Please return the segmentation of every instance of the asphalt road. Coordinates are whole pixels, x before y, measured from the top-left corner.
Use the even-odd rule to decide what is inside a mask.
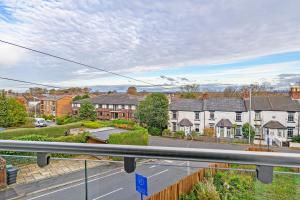
[[[41,200],[52,200],[59,199],[68,200],[85,199],[85,189],[84,174],[83,170],[78,172],[26,185],[17,185],[9,190],[1,191],[0,194],[0,199]],[[121,164],[108,164],[105,166],[89,169],[88,174],[88,199],[93,200],[129,200],[140,200],[140,194],[135,191],[135,173],[128,174],[124,172]],[[137,166],[136,172],[144,176],[148,177],[148,183],[149,195],[159,191],[175,182],[179,179],[196,170],[203,167],[207,167],[209,163],[203,163],[180,161],[157,160],[145,163]]]
[[[167,138],[155,136],[151,136],[149,145],[154,146],[158,146],[179,147],[199,148],[208,149],[217,149],[238,150],[245,150],[250,147],[250,145],[234,144],[230,144],[212,143],[197,141],[186,140],[180,139],[171,138]],[[272,146],[271,149],[278,152],[279,152],[300,153],[300,150],[288,148],[289,147],[280,147]]]

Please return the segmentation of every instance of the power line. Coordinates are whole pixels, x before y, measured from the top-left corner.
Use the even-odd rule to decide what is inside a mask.
[[[136,79],[132,77],[124,75],[118,73],[103,69],[99,68],[89,65],[73,60],[61,57],[61,56],[54,55],[49,53],[34,49],[21,45],[14,43],[6,41],[0,39],[0,42],[11,45],[17,47],[21,48],[34,52],[45,55],[62,60],[69,62],[86,67],[92,69],[104,72],[111,74],[128,79],[129,79],[140,82],[150,85],[158,87],[163,87],[160,85],[156,85],[142,80]]]
[[[32,82],[21,80],[9,78],[0,76],[0,79],[12,81],[17,82],[24,83],[28,84],[41,86],[53,88],[57,88],[62,89],[62,87],[55,86],[44,84],[43,84]]]

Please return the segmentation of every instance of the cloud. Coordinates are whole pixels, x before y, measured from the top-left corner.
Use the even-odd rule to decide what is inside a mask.
[[[24,1],[18,1],[4,0],[5,14],[0,9],[0,38],[15,42],[61,56],[76,60],[101,68],[134,76],[137,73],[184,67],[188,65],[198,65],[216,63],[224,63],[264,55],[299,50],[300,42],[300,2],[296,0],[285,1],[275,0],[221,1],[217,0],[205,1],[153,1],[150,6],[143,1],[73,1],[69,0],[61,1],[44,1],[40,0]],[[98,80],[97,85],[104,82],[98,77],[103,77],[102,73],[91,70],[86,70],[81,67],[34,53],[20,53],[16,50],[9,49],[1,44],[0,49],[0,66],[11,68],[4,73],[16,78],[30,78],[35,77],[39,81],[67,82],[81,78],[87,82],[91,79]]]

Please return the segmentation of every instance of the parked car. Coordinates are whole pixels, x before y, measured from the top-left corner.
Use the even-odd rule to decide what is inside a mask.
[[[46,127],[48,125],[45,119],[43,118],[35,118],[35,124],[34,122],[35,127]]]

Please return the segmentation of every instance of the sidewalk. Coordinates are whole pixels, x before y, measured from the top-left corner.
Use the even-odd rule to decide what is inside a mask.
[[[82,157],[83,156],[75,158],[78,159],[83,159],[81,160],[51,160],[50,164],[47,166],[43,168],[38,167],[37,164],[31,164],[20,167],[19,166],[19,170],[17,178],[17,184],[20,184],[34,182],[42,179],[59,176],[65,174],[81,170],[85,169],[84,168],[84,159],[88,159],[87,166],[89,168],[91,168],[102,165],[105,161],[104,160],[102,161],[90,156],[86,156]]]

